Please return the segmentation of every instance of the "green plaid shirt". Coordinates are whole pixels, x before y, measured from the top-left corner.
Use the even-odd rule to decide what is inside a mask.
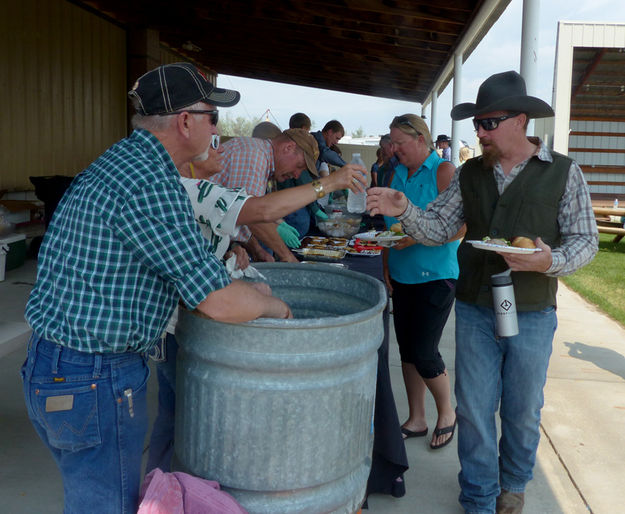
[[[30,295],[25,315],[34,332],[50,340],[80,351],[91,352],[142,352],[148,350],[163,332],[179,298],[190,308],[195,308],[211,292],[229,285],[230,280],[219,260],[210,252],[195,220],[188,196],[181,183],[178,171],[166,150],[151,133],[137,129],[131,136],[114,145],[74,179],[56,210],[40,250],[37,281]]]

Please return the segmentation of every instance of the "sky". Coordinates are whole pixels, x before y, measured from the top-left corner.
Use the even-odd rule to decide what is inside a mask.
[[[342,123],[348,135],[362,127],[366,135],[380,135],[388,132],[388,126],[394,116],[406,113],[422,114],[421,104],[324,90],[224,75],[218,75],[217,86],[240,90],[242,98],[238,105],[227,110],[232,117],[257,118],[270,109],[269,120],[284,129],[288,127],[288,120],[294,112],[305,112],[313,121],[314,129],[320,130],[329,119],[338,119]],[[558,21],[576,21],[625,23],[625,2],[621,0],[541,0],[540,5],[540,24],[538,40],[538,72],[539,82],[535,95],[551,104]],[[512,69],[520,71],[521,28],[523,0],[512,0],[503,14],[463,65],[461,102],[474,102],[480,85],[489,75]],[[452,81],[438,98],[436,125],[436,131],[451,136],[451,121],[449,114],[452,107],[453,91]],[[460,122],[460,138],[472,144],[475,138],[471,120]],[[430,117],[430,106],[426,106],[425,116]]]

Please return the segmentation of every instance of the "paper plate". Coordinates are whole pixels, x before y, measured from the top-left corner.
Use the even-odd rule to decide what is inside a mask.
[[[519,248],[517,247],[500,245],[478,240],[468,240],[465,242],[472,244],[476,248],[484,250],[493,251],[504,253],[519,254],[531,254],[542,250],[539,248]]]

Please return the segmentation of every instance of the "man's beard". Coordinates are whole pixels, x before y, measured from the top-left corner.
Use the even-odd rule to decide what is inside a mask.
[[[498,147],[497,147],[491,142],[488,149],[485,150],[482,144],[482,160],[486,167],[492,168],[499,162],[501,157],[501,153]]]
[[[204,160],[208,159],[210,146],[206,148],[206,149],[203,153],[193,158],[192,161],[206,161]]]

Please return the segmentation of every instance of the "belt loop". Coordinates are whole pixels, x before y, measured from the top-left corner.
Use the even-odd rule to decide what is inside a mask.
[[[39,336],[33,331],[30,336],[28,346],[28,350],[34,352],[32,353],[36,353],[39,342],[41,340],[40,336]]]
[[[99,354],[95,354],[94,360],[94,364],[93,379],[98,378],[100,377],[103,359],[102,355],[98,353]]]
[[[55,347],[51,362],[52,370],[51,370],[53,374],[57,374],[58,372],[58,364],[59,362],[62,349],[62,346],[57,344]]]

